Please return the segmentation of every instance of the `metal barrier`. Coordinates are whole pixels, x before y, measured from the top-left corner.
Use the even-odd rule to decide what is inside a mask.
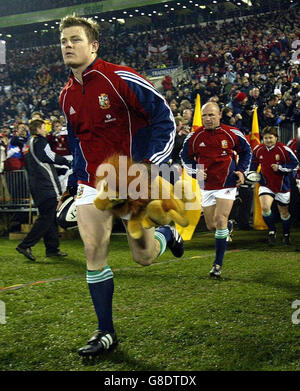
[[[37,211],[37,208],[33,207],[33,201],[31,196],[29,187],[27,174],[25,170],[18,170],[14,171],[7,171],[0,174],[0,212],[28,212]]]
[[[287,144],[287,142],[296,137],[297,135],[297,129],[296,124],[291,122],[288,122],[282,125],[279,125],[278,129],[279,133],[279,139],[282,143]]]

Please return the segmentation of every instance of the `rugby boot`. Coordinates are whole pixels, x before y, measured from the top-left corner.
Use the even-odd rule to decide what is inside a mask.
[[[171,251],[174,256],[180,258],[184,253],[184,242],[181,236],[175,227],[171,226],[169,226],[169,227],[172,232],[172,240],[170,241],[168,241],[167,246]]]
[[[90,338],[86,345],[81,348],[78,350],[78,354],[83,357],[94,357],[102,353],[102,352],[109,351],[115,348],[118,343],[116,333],[104,332],[100,330],[97,330],[94,335]]]
[[[213,264],[213,266],[210,272],[210,277],[219,278],[221,277],[221,271],[222,267],[221,266],[217,264]]]
[[[269,246],[274,246],[276,243],[276,232],[274,231],[269,231],[268,238],[268,242]]]

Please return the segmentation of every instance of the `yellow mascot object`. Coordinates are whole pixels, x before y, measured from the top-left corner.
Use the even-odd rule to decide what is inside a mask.
[[[129,190],[131,185],[139,178],[135,175],[127,175],[126,179],[121,173],[122,168],[119,165],[119,155],[113,155],[102,164],[108,165],[115,170],[115,176],[116,182],[113,184],[109,184],[107,178],[103,176],[98,176],[96,180],[96,185],[98,192],[93,204],[100,210],[111,210],[114,216],[128,219],[128,233],[135,239],[139,239],[142,235],[144,229],[175,223],[181,227],[185,227],[189,225],[189,221],[186,209],[186,205],[195,202],[196,198],[190,183],[183,180],[178,181],[174,186],[160,176],[156,176],[153,180],[149,180],[149,176],[143,178],[144,191],[143,196],[137,197],[133,197]],[[128,190],[126,198],[121,198],[120,195],[122,181],[126,181],[126,189]],[[137,164],[130,159],[126,157],[127,167],[127,173],[131,171],[132,166]],[[150,168],[147,165],[139,164],[141,168],[145,167]]]

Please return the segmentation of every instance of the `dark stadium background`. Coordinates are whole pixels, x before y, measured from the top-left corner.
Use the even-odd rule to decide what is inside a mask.
[[[97,370],[96,384],[101,386],[101,376],[139,377],[141,371],[145,379],[164,371],[197,376],[197,385],[203,386],[206,380],[224,387],[227,378],[233,387],[232,372],[241,371],[235,384],[256,387],[265,380],[283,381],[287,387],[287,375],[299,375],[300,300],[299,253],[300,232],[299,227],[300,214],[298,190],[293,187],[291,211],[295,220],[291,234],[292,246],[283,246],[278,237],[278,243],[271,249],[265,242],[266,231],[234,230],[233,242],[227,248],[223,280],[211,280],[207,274],[216,253],[213,234],[206,231],[202,218],[192,240],[185,243],[184,258],[174,259],[168,250],[150,267],[142,268],[131,260],[126,236],[117,234],[111,237],[109,261],[116,280],[114,313],[120,346],[116,351],[91,362],[80,361],[77,351],[95,323],[85,279],[86,270],[84,249],[81,240],[72,237],[72,232],[66,232],[61,248],[70,255],[62,260],[46,258],[42,241],[35,246],[36,262],[29,262],[15,251],[17,241],[36,215],[36,210],[30,199],[25,172],[21,169],[8,171],[5,159],[11,140],[15,137],[20,145],[26,142],[26,126],[35,111],[41,112],[51,133],[51,121],[57,118],[64,122],[58,104],[58,96],[68,77],[60,54],[58,24],[61,17],[72,12],[98,19],[101,28],[100,57],[106,60],[132,66],[152,81],[165,97],[174,113],[178,129],[191,130],[196,95],[200,93],[202,105],[210,99],[218,101],[223,109],[234,104],[234,117],[244,133],[249,135],[254,104],[259,110],[259,127],[283,118],[277,126],[284,143],[296,136],[299,125],[300,77],[297,58],[300,36],[299,0],[228,1],[210,0],[114,0],[108,1],[0,0],[0,58],[4,58],[4,40],[6,44],[6,64],[0,65],[0,360],[1,381],[7,374],[10,386],[24,372],[32,388],[34,372],[43,371],[39,376],[39,387],[55,378],[55,388],[59,383],[51,372],[60,371],[62,376],[72,374],[78,383],[78,371],[84,371],[90,385],[93,372]],[[246,105],[241,105],[239,100],[245,93],[248,99]],[[255,86],[260,91],[256,99],[251,92]],[[285,106],[285,98],[291,98],[292,106]],[[238,220],[238,201],[233,213]],[[148,54],[161,48],[161,55]],[[242,113],[243,120],[238,119],[236,109]],[[272,116],[263,114],[268,106]],[[223,121],[232,121],[224,112]],[[271,376],[261,379],[265,370]],[[115,231],[122,229],[116,224]]]
[[[166,98],[181,125],[190,131],[196,95],[200,93],[202,105],[210,99],[217,100],[221,106],[234,105],[234,116],[242,111],[243,121],[236,119],[235,125],[246,134],[250,134],[253,106],[258,105],[260,129],[284,115],[284,119],[277,125],[283,142],[287,142],[295,136],[300,122],[300,88],[299,65],[296,60],[299,36],[299,3],[293,0],[253,1],[244,0],[222,1],[218,0],[136,1],[88,1],[78,0],[56,1],[29,1],[13,0],[9,2],[0,1],[0,47],[4,48],[3,40],[6,44],[6,64],[0,65],[0,134],[2,157],[19,123],[27,123],[34,111],[42,112],[51,131],[51,121],[55,118],[63,120],[58,104],[58,96],[68,76],[68,71],[63,64],[60,52],[58,24],[61,17],[74,12],[78,15],[96,18],[101,28],[100,57],[107,61],[128,65],[136,69],[151,81]],[[8,160],[0,170],[5,175],[9,194],[1,188],[0,203],[2,233],[21,230],[20,224],[28,222],[28,214],[35,215],[34,206],[30,203],[25,174],[7,172]],[[300,220],[299,195],[294,185],[291,210],[295,220]],[[273,118],[265,118],[263,111],[266,106],[273,105],[274,91],[281,92],[281,102],[273,107]],[[247,95],[248,101],[246,107],[235,99],[239,90]],[[251,91],[255,86],[261,91],[257,100],[251,96]],[[292,107],[285,106],[285,96],[292,99]],[[239,213],[238,202],[233,212],[234,216]],[[198,229],[205,229],[201,219]],[[232,72],[236,73],[235,80],[231,80]],[[153,50],[161,50],[160,54],[153,54]],[[116,230],[123,228],[116,223]]]

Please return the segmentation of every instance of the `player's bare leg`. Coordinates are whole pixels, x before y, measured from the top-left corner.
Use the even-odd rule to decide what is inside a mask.
[[[147,266],[153,263],[157,257],[163,254],[167,247],[171,250],[172,254],[177,257],[181,257],[184,252],[184,245],[183,240],[177,231],[175,227],[166,226],[162,226],[157,228],[143,229],[143,235],[139,240],[133,239],[128,233],[128,242],[134,261],[144,266]],[[127,231],[127,225],[126,221],[123,222]]]
[[[117,344],[117,339],[113,324],[112,309],[112,303],[114,287],[113,278],[113,272],[107,264],[108,247],[112,228],[113,220],[111,213],[98,211],[93,204],[77,205],[77,216],[79,231],[84,244],[85,251],[87,262],[87,281],[98,320],[98,329],[86,345],[79,349],[78,354],[84,357],[94,356],[98,355],[102,352],[114,348]]]

